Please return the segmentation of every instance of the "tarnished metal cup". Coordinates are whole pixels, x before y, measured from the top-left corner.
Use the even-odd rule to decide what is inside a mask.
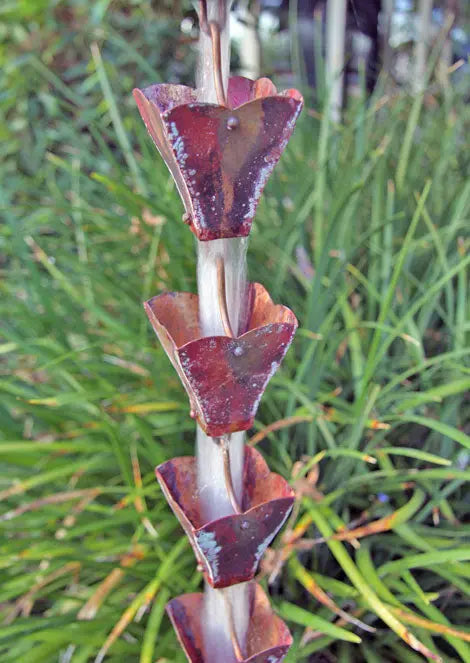
[[[179,457],[166,462],[156,468],[156,476],[170,506],[186,532],[207,581],[215,588],[222,588],[253,579],[259,562],[266,549],[286,520],[294,502],[294,491],[280,475],[271,472],[260,453],[252,447],[246,447],[243,474],[243,491],[242,512],[206,522],[202,514],[202,508],[197,479],[197,466],[195,457]]]
[[[228,80],[227,106],[199,102],[197,96],[197,91],[182,85],[156,84],[142,90],[134,89],[134,96],[142,117],[155,144],[174,178],[185,207],[187,221],[195,235],[202,241],[224,238],[243,237],[249,234],[257,205],[266,182],[287,144],[303,104],[302,96],[295,89],[279,93],[269,79],[250,80],[242,77],[233,77]]]
[[[232,659],[217,663],[281,663],[292,643],[292,637],[285,623],[272,611],[267,596],[259,585],[253,582],[250,591],[250,609],[249,624],[246,641],[242,646],[242,658],[237,657],[234,651]],[[212,663],[213,658],[205,652],[210,645],[204,638],[204,595],[200,593],[183,595],[170,601],[167,606],[167,611],[182,647],[190,663]]]
[[[150,300],[144,304],[149,319],[160,341],[178,373],[189,396],[191,412],[207,435],[217,437],[234,432],[246,430],[252,426],[261,397],[270,379],[277,370],[289,347],[297,327],[297,319],[290,309],[274,304],[265,288],[257,283],[248,285],[248,296],[246,331],[235,339],[225,336],[203,337],[200,329],[198,296],[190,293],[165,293]]]

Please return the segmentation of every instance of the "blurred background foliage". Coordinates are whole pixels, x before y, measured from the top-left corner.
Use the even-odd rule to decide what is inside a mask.
[[[181,19],[193,10],[185,3],[4,0],[0,9],[0,270],[1,306],[0,375],[0,576],[0,652],[2,662],[59,663],[184,661],[163,608],[169,597],[199,588],[201,580],[188,545],[154,480],[154,465],[193,449],[194,430],[183,389],[147,324],[140,302],[163,290],[195,290],[195,241],[181,221],[182,208],[173,185],[142,124],[130,94],[133,87],[166,80],[193,81],[195,50],[192,29],[181,31]],[[249,277],[267,285],[275,301],[290,305],[302,325],[283,367],[266,392],[251,436],[274,469],[290,479],[298,492],[296,511],[264,561],[260,577],[292,630],[296,641],[286,661],[413,663],[433,654],[445,661],[470,661],[469,597],[469,333],[468,301],[470,185],[468,84],[434,76],[414,95],[383,74],[369,96],[360,80],[338,123],[330,118],[326,82],[320,66],[315,101],[301,76],[291,3],[287,60],[281,71],[265,48],[263,70],[301,87],[309,100],[295,135],[266,189],[250,240]]]

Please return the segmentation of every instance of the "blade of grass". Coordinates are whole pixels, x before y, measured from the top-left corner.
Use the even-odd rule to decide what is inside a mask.
[[[329,635],[334,638],[354,643],[360,643],[362,638],[321,618],[304,609],[283,600],[278,609],[283,618],[298,624],[309,627],[315,631]]]
[[[352,583],[358,590],[366,602],[375,613],[401,638],[412,648],[434,661],[439,661],[442,663],[442,659],[435,653],[431,651],[420,642],[389,610],[386,606],[372,590],[367,582],[362,576],[354,563],[348,554],[343,544],[330,538],[333,533],[328,523],[321,513],[315,507],[304,500],[306,507],[311,515],[313,520],[322,534],[327,540],[327,544],[336,559]]]

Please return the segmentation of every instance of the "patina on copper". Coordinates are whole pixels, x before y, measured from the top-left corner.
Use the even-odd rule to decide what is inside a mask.
[[[265,184],[288,142],[303,104],[303,99],[299,92],[293,89],[278,93],[272,82],[264,78],[254,81],[241,77],[231,77],[228,85],[226,106],[199,102],[196,90],[180,85],[156,84],[142,90],[135,89],[134,94],[140,113],[153,140],[174,178],[185,206],[187,221],[199,240],[205,241],[221,238],[243,237],[249,234],[257,205]]]
[[[233,653],[233,658],[219,663],[281,663],[292,643],[292,637],[286,625],[271,609],[268,598],[260,586],[255,583],[251,583],[250,590],[250,615],[249,626],[246,641],[241,647],[241,657]],[[204,622],[204,595],[200,593],[183,595],[170,601],[167,606],[167,611],[182,647],[190,663],[212,663],[213,657],[205,653],[203,636]]]
[[[196,418],[207,435],[217,437],[234,432],[246,430],[252,426],[260,399],[270,379],[278,368],[289,347],[297,327],[297,320],[291,310],[284,306],[274,305],[265,288],[259,284],[249,284],[246,321],[242,328],[245,332],[235,338],[224,336],[202,337],[199,321],[198,297],[190,293],[165,293],[150,300],[144,304],[149,319],[163,346],[179,375],[189,396],[192,416]]]
[[[156,468],[156,476],[170,506],[182,525],[190,541],[198,561],[208,582],[215,588],[221,588],[252,579],[256,572],[260,558],[287,518],[294,501],[294,491],[280,475],[271,473],[261,454],[253,448],[247,447],[245,451],[241,512],[208,522],[203,518],[197,478],[197,466],[195,457],[179,457],[166,462]]]

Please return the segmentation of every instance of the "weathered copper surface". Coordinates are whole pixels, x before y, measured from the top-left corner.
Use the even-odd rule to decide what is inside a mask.
[[[260,453],[252,447],[246,447],[244,464],[242,513],[228,516],[206,523],[201,512],[201,505],[197,479],[197,466],[195,457],[181,457],[170,460],[156,468],[156,476],[169,504],[185,530],[208,582],[217,589],[253,579],[259,562],[267,547],[284,523],[294,503],[294,492],[286,481],[279,475],[271,472]]]
[[[280,663],[287,653],[292,643],[292,637],[285,623],[273,613],[266,595],[259,585],[252,583],[250,589],[251,594],[249,627],[246,642],[242,644],[243,658],[238,660],[234,653],[233,658],[216,663]],[[204,622],[204,595],[200,593],[184,595],[174,599],[167,604],[167,611],[182,646],[190,663],[213,663],[213,658],[205,652],[203,632]]]
[[[278,93],[269,79],[250,80],[239,76],[229,79],[227,107],[197,101],[197,91],[184,86],[163,84],[153,85],[143,90],[135,89],[134,95],[142,117],[153,140],[174,178],[185,206],[189,225],[198,238],[203,241],[221,238],[241,237],[249,234],[259,199],[268,178],[287,144],[303,104],[301,94],[294,89]]]
[[[265,288],[258,283],[249,285],[246,331],[237,338],[222,336],[203,337],[199,325],[198,297],[189,293],[165,293],[150,300],[144,304],[148,317],[163,346],[179,375],[189,396],[192,415],[208,435],[215,437],[250,428],[254,420],[260,399],[270,379],[279,366],[293,338],[297,325],[296,317],[287,307],[274,305]]]

